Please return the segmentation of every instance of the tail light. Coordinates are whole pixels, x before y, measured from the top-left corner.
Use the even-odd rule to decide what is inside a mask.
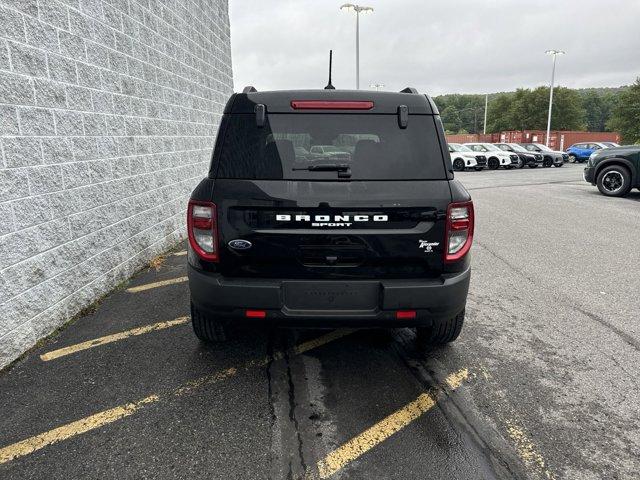
[[[449,204],[447,211],[446,237],[445,262],[454,262],[463,258],[469,251],[472,245],[474,228],[474,210],[472,201]]]
[[[188,213],[187,217],[189,242],[191,247],[203,260],[217,262],[218,258],[217,219],[216,205],[211,202],[194,201],[190,200],[188,206]]]

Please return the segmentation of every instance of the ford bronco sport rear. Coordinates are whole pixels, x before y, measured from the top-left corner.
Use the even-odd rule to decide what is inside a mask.
[[[399,93],[328,90],[257,92],[249,87],[241,94],[234,94],[228,101],[219,129],[209,174],[195,189],[188,206],[189,262],[188,270],[194,332],[203,341],[223,341],[227,326],[242,321],[319,327],[350,326],[416,327],[420,341],[437,345],[455,340],[462,326],[470,276],[470,251],[474,227],[474,210],[469,194],[455,179],[438,112],[430,98],[408,88]]]

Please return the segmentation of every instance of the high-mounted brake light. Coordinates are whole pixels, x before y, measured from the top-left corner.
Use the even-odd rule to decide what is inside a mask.
[[[474,210],[472,201],[466,202],[458,202],[449,204],[447,211],[446,235],[445,262],[454,262],[463,258],[469,251],[472,245],[474,229]]]
[[[332,101],[310,100],[294,100],[290,102],[293,109],[305,109],[328,110],[369,110],[373,108],[374,104],[372,101]]]
[[[204,260],[214,262],[218,262],[217,220],[217,213],[215,204],[211,202],[206,202],[190,200],[188,206],[187,222],[188,224],[188,234],[190,245],[197,255]]]

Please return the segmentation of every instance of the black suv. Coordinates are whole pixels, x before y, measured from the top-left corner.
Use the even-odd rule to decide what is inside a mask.
[[[455,340],[462,327],[470,276],[470,251],[474,229],[474,211],[470,196],[454,176],[438,110],[430,98],[408,87],[400,93],[336,90],[258,92],[249,87],[229,99],[222,118],[208,176],[193,191],[188,208],[189,261],[188,271],[193,325],[196,335],[205,342],[224,340],[226,328],[241,321],[315,327],[352,326],[416,327],[420,344],[442,344]],[[315,145],[334,146],[340,154],[309,156],[296,153],[314,151]]]
[[[605,195],[618,197],[627,195],[632,188],[636,187],[640,188],[640,147],[636,145],[615,147],[598,150],[591,154],[584,170],[584,177],[585,181],[597,186],[600,192]]]

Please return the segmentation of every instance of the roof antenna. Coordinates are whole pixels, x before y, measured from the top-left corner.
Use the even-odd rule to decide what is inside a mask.
[[[326,89],[335,89],[335,88],[332,84],[331,78],[332,74],[332,50],[330,50],[329,67],[329,79],[328,84],[323,88]]]

